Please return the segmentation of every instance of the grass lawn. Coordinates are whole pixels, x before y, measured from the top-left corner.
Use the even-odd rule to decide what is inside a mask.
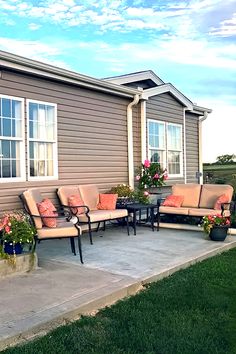
[[[236,249],[234,249],[174,274],[170,277],[149,286],[137,295],[121,301],[111,307],[101,311],[94,317],[85,317],[69,325],[58,328],[46,336],[22,346],[6,350],[4,353],[61,354],[73,353],[80,354],[123,354],[139,353],[154,354],[187,354],[236,353]]]

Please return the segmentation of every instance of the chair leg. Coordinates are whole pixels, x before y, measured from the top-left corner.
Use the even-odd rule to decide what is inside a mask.
[[[83,260],[82,254],[82,250],[81,241],[80,234],[78,234],[78,243],[80,258],[80,260],[82,264],[84,263]]]
[[[106,221],[104,219],[103,231],[105,231],[106,227]]]
[[[73,252],[75,256],[76,255],[75,246],[75,244],[74,237],[70,237],[70,239],[72,254]]]
[[[97,233],[99,231],[100,223],[99,221],[98,224],[96,231]]]
[[[92,237],[91,225],[90,218],[88,222],[89,232],[90,243],[92,246],[93,242]]]
[[[129,235],[129,216],[125,217],[127,229],[128,237]]]

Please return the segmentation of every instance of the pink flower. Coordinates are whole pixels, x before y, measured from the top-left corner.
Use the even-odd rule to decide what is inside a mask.
[[[6,226],[5,228],[5,232],[9,234],[10,232],[11,231],[9,226]]]
[[[141,177],[139,176],[141,175],[138,175],[135,177],[136,181],[139,181]]]
[[[150,162],[149,160],[145,160],[144,162],[144,166],[145,168],[149,168],[151,163]]]
[[[164,176],[164,180],[167,180],[168,178],[168,174],[165,174]]]
[[[144,196],[149,196],[149,192],[148,191],[144,191]]]
[[[159,179],[159,177],[160,177],[158,173],[156,173],[153,177],[153,179]]]

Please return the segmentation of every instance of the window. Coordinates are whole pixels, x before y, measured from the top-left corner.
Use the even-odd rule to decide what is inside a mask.
[[[162,168],[167,168],[169,176],[182,176],[182,126],[177,124],[168,123],[152,120],[148,120],[148,139],[149,155],[149,159],[153,162],[157,162],[161,164]]]
[[[57,142],[56,135],[57,137],[56,118],[56,105],[37,101],[28,100],[28,152],[29,150],[28,168],[29,180],[36,179],[40,180],[43,179],[56,179],[58,174],[57,169]]]
[[[25,179],[24,141],[23,138],[24,134],[23,113],[23,99],[7,96],[0,95],[0,182],[15,181],[20,181]]]

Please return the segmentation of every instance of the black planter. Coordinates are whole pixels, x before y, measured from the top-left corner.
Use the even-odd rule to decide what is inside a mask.
[[[227,236],[228,228],[230,227],[226,226],[214,226],[211,230],[209,236],[211,240],[216,241],[224,241]]]
[[[5,242],[4,245],[4,252],[10,255],[13,255],[14,254],[14,250],[15,250],[15,254],[21,254],[23,250],[23,247],[21,243],[16,243],[13,247],[13,243],[9,242]]]

